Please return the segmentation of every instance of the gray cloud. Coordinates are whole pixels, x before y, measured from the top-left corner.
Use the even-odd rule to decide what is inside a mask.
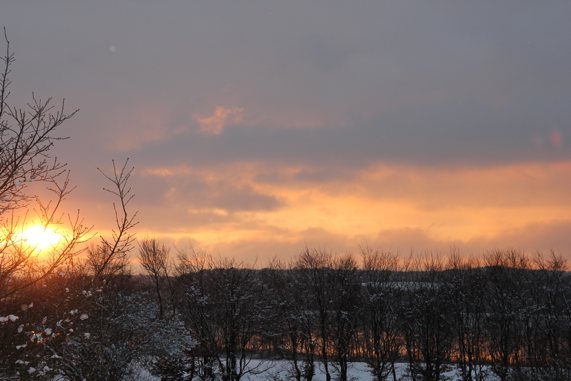
[[[195,173],[181,173],[171,176],[158,176],[146,174],[144,171],[139,173],[138,183],[143,204],[175,205],[183,210],[210,208],[223,209],[230,213],[240,211],[271,210],[279,207],[282,203],[279,199],[273,196],[261,193],[246,182],[237,181],[236,177],[227,177],[223,174],[211,176]]]
[[[0,18],[0,25],[6,25],[17,59],[13,72],[13,103],[24,104],[33,90],[40,96],[67,97],[70,108],[81,107],[81,113],[62,130],[73,139],[58,146],[58,155],[70,164],[74,181],[81,185],[75,197],[97,215],[104,183],[94,168],[108,165],[110,158],[129,156],[138,168],[187,164],[213,170],[239,162],[257,163],[263,167],[298,166],[304,169],[288,177],[266,171],[256,181],[323,183],[333,179],[336,173],[346,179],[373,163],[384,162],[422,168],[448,166],[475,167],[510,163],[571,160],[571,77],[568,72],[571,65],[571,1],[555,0],[547,4],[529,0],[454,2],[313,1],[293,0],[281,2],[213,1],[194,2],[116,1],[79,2],[70,0],[43,2],[4,1]],[[188,209],[197,209],[196,219],[212,225],[234,223],[232,213],[279,209],[284,201],[260,191],[252,181],[241,181],[239,176],[209,182],[197,176],[150,180],[136,175],[137,193],[141,208],[148,204],[154,220],[185,224]],[[218,108],[244,110],[239,117],[208,124],[218,135],[201,134],[197,116],[208,117]],[[430,246],[420,232],[408,232],[415,241]],[[562,180],[547,197],[562,197]],[[227,210],[231,216],[211,215],[215,208]],[[531,191],[518,194],[523,202],[534,196]],[[536,242],[549,243],[547,231]],[[166,206],[172,216],[161,214],[159,208]],[[404,243],[406,234],[393,240]],[[555,236],[552,241],[568,245]],[[554,226],[553,235],[563,231]]]
[[[184,123],[189,123],[191,114],[206,115],[219,105],[243,106],[252,117],[266,113],[280,115],[282,128],[319,115],[326,128],[315,131],[278,131],[271,123],[232,131],[218,139],[190,135],[185,139],[157,142],[158,147],[138,154],[144,162],[154,160],[156,155],[189,153],[188,160],[332,160],[353,163],[365,160],[388,160],[426,164],[452,161],[470,163],[558,158],[569,155],[568,144],[555,151],[549,148],[549,133],[558,130],[565,142],[571,139],[571,111],[565,101],[570,98],[571,79],[567,73],[571,62],[571,28],[566,17],[571,7],[567,1],[552,1],[549,6],[527,1],[460,3],[455,4],[414,2],[392,4],[370,1],[349,5],[342,2],[312,3],[292,1],[285,4],[255,4],[247,2],[174,2],[168,5],[145,2],[98,2],[96,6],[67,1],[58,1],[31,7],[15,2],[4,4],[1,20],[8,28],[18,60],[14,73],[17,100],[34,90],[43,95],[65,96],[83,110],[70,134],[78,145],[98,143],[98,156],[109,155],[109,142],[119,129],[138,135],[137,105],[155,104],[172,109],[164,123],[177,124],[185,110]],[[72,161],[78,154],[70,148],[65,152]],[[120,122],[107,116],[126,113]],[[531,143],[545,141],[543,150]]]

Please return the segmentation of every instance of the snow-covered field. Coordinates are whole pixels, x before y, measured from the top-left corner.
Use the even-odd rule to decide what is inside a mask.
[[[268,370],[263,373],[256,375],[249,375],[243,379],[245,380],[250,381],[279,381],[292,380],[291,371],[291,363],[284,361],[274,361],[265,365]],[[357,381],[374,381],[374,379],[370,372],[369,367],[364,363],[358,362],[350,364],[349,373],[349,379]],[[397,379],[403,381],[411,379],[407,375],[407,369],[408,367],[406,363],[397,364]],[[319,366],[313,381],[325,381],[325,375],[322,367]],[[461,379],[456,371],[454,370],[446,374],[451,380],[459,380]],[[332,375],[334,380],[337,378],[334,370],[330,369],[330,372],[333,371]],[[497,379],[490,377],[487,379],[495,381]],[[392,376],[388,379],[392,381]]]
[[[248,375],[244,380],[251,381],[274,380],[290,380],[294,377],[291,376],[291,363],[284,361],[273,361],[274,366],[265,372],[258,375]],[[373,379],[368,367],[365,363],[351,363],[349,370],[349,378],[355,380],[364,380],[368,381]],[[319,364],[317,368],[316,374],[313,380],[316,381],[325,381],[325,374],[322,366]],[[397,369],[397,377],[402,378],[405,373],[405,363]],[[335,370],[330,368],[330,372],[333,371],[332,374],[335,380]]]
[[[285,381],[294,379],[291,375],[291,363],[284,360],[270,361],[268,360],[261,362],[254,359],[250,365],[254,368],[258,369],[261,373],[245,375],[242,380],[246,381]],[[375,380],[371,374],[368,367],[365,363],[358,362],[350,364],[349,373],[349,379],[356,381],[373,381]],[[407,364],[401,363],[397,365],[397,381],[404,381],[411,380],[407,373]],[[158,381],[159,378],[152,376],[146,370],[141,369],[134,379],[142,381]],[[323,369],[320,365],[318,365],[314,381],[325,381],[325,375]],[[446,373],[448,381],[462,380],[456,369]],[[486,380],[494,381],[499,380],[492,374],[488,374]],[[334,380],[337,379],[334,369],[330,369]],[[392,381],[392,376],[388,379]]]

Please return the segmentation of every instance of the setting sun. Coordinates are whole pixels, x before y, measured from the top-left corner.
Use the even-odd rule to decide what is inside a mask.
[[[17,241],[35,250],[42,251],[52,248],[58,245],[63,238],[63,234],[55,229],[48,226],[36,225],[31,225],[23,230],[19,235]]]

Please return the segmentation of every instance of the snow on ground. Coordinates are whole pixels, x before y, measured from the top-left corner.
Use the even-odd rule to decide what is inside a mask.
[[[246,381],[281,381],[292,380],[291,371],[291,363],[283,359],[278,361],[264,361],[263,365],[260,365],[260,369],[269,369],[259,375],[247,375],[242,379]],[[350,363],[349,372],[349,379],[356,381],[375,381],[370,372],[370,368],[364,363],[360,362]],[[404,363],[398,363],[396,372],[398,381],[406,381],[411,379],[407,375],[408,364]],[[313,381],[325,381],[325,375],[324,370],[321,364],[317,364],[316,374]],[[461,380],[457,370],[453,370],[445,374],[452,380]],[[334,369],[329,368],[335,381],[337,378]],[[489,374],[487,380],[496,381],[496,378]],[[257,364],[253,360],[251,364],[254,368]],[[392,381],[392,376],[388,379]]]
[[[291,375],[291,362],[281,360],[281,361],[272,361],[273,366],[264,373],[257,375],[247,375],[244,380],[247,381],[268,381],[270,380],[274,381],[290,380],[294,378]],[[365,363],[351,363],[349,370],[350,379],[359,380],[373,380],[370,371]],[[325,373],[321,364],[316,364],[316,374],[313,380],[316,381],[325,381]],[[336,379],[334,370],[330,368],[330,372]],[[402,376],[399,372],[396,376]]]
[[[248,374],[241,379],[247,381],[286,381],[295,379],[291,375],[291,363],[284,360],[252,360],[250,366],[261,372],[257,374]],[[355,381],[375,381],[367,365],[361,362],[351,363],[349,370],[349,379]],[[153,381],[159,381],[159,378],[153,376],[144,369],[139,368],[134,376],[136,380]],[[411,379],[407,375],[407,363],[399,363],[397,366],[397,377],[398,381],[407,381]],[[325,374],[321,364],[316,364],[316,374],[313,381],[325,381]],[[445,374],[452,381],[461,380],[457,370],[453,370]],[[492,381],[498,380],[490,373],[486,379]],[[337,379],[334,369],[330,369],[333,379]],[[388,379],[392,381],[392,376]]]

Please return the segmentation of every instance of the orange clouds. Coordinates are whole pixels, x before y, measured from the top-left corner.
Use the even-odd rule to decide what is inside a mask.
[[[296,167],[245,163],[199,169],[182,166],[167,168],[149,168],[141,171],[155,180],[168,182],[164,192],[168,202],[155,207],[152,219],[159,222],[164,236],[179,239],[186,236],[199,246],[220,254],[265,259],[301,250],[305,245],[325,247],[334,250],[349,250],[364,242],[401,252],[432,250],[444,251],[453,246],[478,254],[483,250],[499,247],[514,247],[533,251],[553,248],[565,251],[571,249],[571,242],[562,235],[548,232],[562,232],[561,225],[567,226],[571,217],[571,201],[569,197],[571,162],[537,163],[475,168],[424,168],[379,164],[354,171],[338,170],[339,177],[325,175],[336,172],[332,168]]]
[[[195,115],[194,119],[198,124],[201,132],[205,134],[214,135],[220,135],[227,126],[231,124],[236,124],[242,122],[243,119],[244,109],[237,107],[232,107],[228,108],[221,106],[217,106],[212,114],[205,116]]]
[[[124,110],[110,117],[110,124],[116,129],[110,146],[121,151],[137,150],[149,143],[164,142],[189,133],[194,125],[200,133],[207,135],[220,135],[228,125],[242,123],[244,119],[244,108],[217,106],[211,114],[205,115],[195,114],[191,116],[166,105],[150,103],[145,105],[140,105],[129,110]]]
[[[358,175],[358,184],[365,184],[364,190],[373,190],[380,197],[412,200],[419,208],[436,209],[465,207],[492,208],[549,207],[559,208],[564,205],[571,206],[571,200],[568,196],[568,190],[571,185],[571,180],[567,174],[571,171],[571,162],[546,163],[528,163],[491,167],[453,168],[429,168],[380,165],[361,170]]]

